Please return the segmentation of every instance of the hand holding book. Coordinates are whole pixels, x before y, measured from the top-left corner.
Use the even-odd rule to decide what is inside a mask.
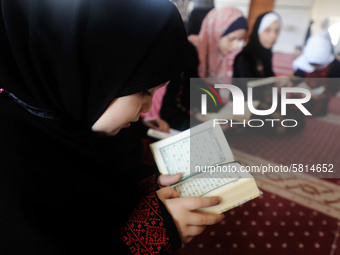
[[[202,233],[207,225],[212,225],[217,223],[224,219],[224,214],[213,214],[198,212],[196,210],[207,207],[214,206],[218,205],[221,201],[219,197],[196,197],[180,198],[180,194],[174,189],[170,187],[164,187],[157,191],[157,194],[159,198],[167,208],[169,212],[172,216],[177,228],[183,243],[187,243],[191,241],[194,237]],[[181,175],[161,175],[158,180],[159,185],[163,185],[167,184],[170,185],[175,183]]]
[[[172,175],[168,175],[164,174],[159,176],[157,182],[160,188],[166,187],[178,182],[181,179],[182,175],[181,173],[179,173]]]
[[[210,122],[206,122],[191,129],[161,141],[151,144],[152,151],[159,170],[163,174],[174,174],[181,173],[183,178],[172,186],[181,196],[182,198],[219,196],[223,201],[218,205],[200,209],[200,212],[221,213],[232,208],[261,195],[261,191],[259,190],[253,177],[248,172],[242,172],[241,165],[235,161],[232,152],[222,131],[219,126],[215,127]],[[211,170],[218,169],[236,169],[232,172],[216,172]]]

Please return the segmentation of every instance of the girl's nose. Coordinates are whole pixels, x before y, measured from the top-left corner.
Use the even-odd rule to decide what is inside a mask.
[[[149,96],[147,97],[146,97],[142,107],[141,112],[146,113],[150,111],[152,107],[152,98],[153,97]]]

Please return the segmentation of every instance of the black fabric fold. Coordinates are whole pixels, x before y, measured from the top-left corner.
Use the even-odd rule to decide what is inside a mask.
[[[99,118],[114,99],[125,94],[136,93],[155,86],[180,74],[184,69],[187,40],[183,22],[175,6],[167,0],[47,0],[0,0],[0,84],[4,91],[0,97],[0,254],[79,254],[83,253],[104,254],[124,254],[126,249],[120,241],[119,231],[139,202],[137,184],[148,170],[138,162],[143,147],[137,138],[123,131],[112,137],[103,136],[92,131],[91,126]]]

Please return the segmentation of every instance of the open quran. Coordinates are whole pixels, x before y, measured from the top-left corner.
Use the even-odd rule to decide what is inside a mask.
[[[201,196],[218,196],[223,200],[219,205],[207,208],[200,209],[200,211],[215,213],[221,213],[259,196],[263,193],[258,188],[254,179],[250,174],[243,170],[241,165],[235,161],[231,150],[220,126],[213,127],[213,121],[208,121],[169,138],[154,143],[150,145],[157,165],[161,174],[171,174],[182,173],[182,179],[177,183],[171,186],[184,197]]]

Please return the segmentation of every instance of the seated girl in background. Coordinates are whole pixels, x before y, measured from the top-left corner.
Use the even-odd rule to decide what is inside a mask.
[[[241,11],[233,7],[219,7],[221,8],[216,8],[209,12],[203,22],[199,35],[190,35],[188,39],[195,47],[197,51],[199,59],[198,73],[200,78],[226,78],[231,76],[227,73],[228,69],[227,67],[229,63],[228,55],[239,48],[247,32],[248,27],[247,22]]]
[[[253,78],[263,78],[275,76],[272,66],[272,49],[279,35],[281,24],[281,18],[276,12],[268,12],[261,15],[257,18],[255,23],[247,45],[243,49],[236,57],[233,66],[233,79],[232,84],[237,85],[243,92],[246,101],[248,96],[247,89],[247,82]],[[297,132],[303,128],[305,124],[304,116],[294,108],[289,106],[287,109],[287,114],[286,118],[290,118],[298,120],[298,125],[293,128],[286,128],[281,125],[273,124],[273,127],[269,124],[265,122],[264,126],[260,128],[250,128],[251,132],[254,132],[265,135],[280,135]],[[253,100],[257,100],[261,103],[255,108],[265,110],[270,108],[272,104],[272,86],[263,86],[253,90]],[[276,111],[269,116],[258,116],[253,114],[251,118],[256,119],[284,119],[280,112],[280,104]],[[286,84],[277,84],[277,86],[283,86]]]
[[[232,7],[222,7],[211,10],[204,19],[199,35],[189,35],[189,60],[185,71],[181,77],[170,83],[164,96],[161,111],[161,117],[168,122],[171,127],[177,129],[184,130],[190,127],[190,78],[220,78],[225,79],[232,77],[228,72],[228,67],[230,60],[228,56],[240,47],[240,42],[242,42],[247,32],[247,21],[243,16],[241,11]],[[226,97],[228,101],[228,94]]]
[[[140,114],[149,110],[154,92],[182,72],[184,68],[187,40],[183,22],[175,6],[167,0],[133,0],[115,1],[107,0],[59,1],[18,0],[0,2],[0,76],[1,80],[0,97],[0,156],[0,249],[2,254],[157,254],[169,248],[177,248],[202,232],[205,226],[219,222],[224,216],[194,212],[199,208],[219,204],[219,197],[181,198],[175,190],[167,186],[179,180],[180,175],[155,177],[156,167],[148,168],[140,164],[141,146],[135,138],[128,135],[123,129],[139,119]]]
[[[312,93],[312,100],[307,104],[313,116],[320,116],[328,114],[328,105],[331,98],[333,96],[339,91],[339,79],[316,79],[319,78],[340,78],[340,62],[333,56],[333,48],[328,39],[323,36],[314,36],[309,38],[303,51],[303,54],[296,59],[293,63],[293,67],[295,71],[294,75],[299,77],[306,78],[306,82],[311,90],[323,87],[323,93],[319,94]]]
[[[295,71],[294,75],[299,77],[316,78],[340,78],[340,61],[336,59],[333,53],[333,49],[330,43],[325,37],[321,36],[313,36],[308,39],[302,55],[297,58],[293,63],[293,67]]]
[[[235,58],[233,66],[233,78],[262,78],[275,76],[272,67],[272,49],[278,37],[281,24],[281,20],[278,14],[274,12],[269,12],[263,14],[258,17],[255,23],[247,45],[243,49]],[[239,85],[246,98],[247,92],[247,84],[241,82]]]

